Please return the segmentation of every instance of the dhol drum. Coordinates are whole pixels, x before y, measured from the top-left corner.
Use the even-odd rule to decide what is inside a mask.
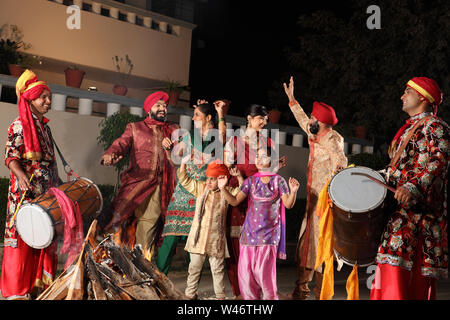
[[[47,192],[28,203],[21,206],[17,214],[16,221],[16,229],[24,242],[32,248],[41,249],[48,247],[54,239],[54,236],[63,235],[64,231],[64,222],[61,210],[55,196]],[[103,202],[102,194],[99,189],[91,180],[85,178],[81,178],[76,180],[65,183],[56,188],[64,192],[67,197],[78,204],[83,220],[102,210]]]
[[[381,237],[386,221],[383,207],[387,189],[363,175],[368,175],[384,183],[386,182],[381,174],[369,168],[360,166],[355,166],[344,169],[332,177],[328,189],[329,197],[333,204],[333,217],[334,251],[337,257],[349,265],[367,266],[374,263]]]

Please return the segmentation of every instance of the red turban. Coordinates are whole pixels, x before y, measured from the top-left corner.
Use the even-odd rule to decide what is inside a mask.
[[[443,97],[442,93],[438,85],[435,80],[425,77],[415,77],[408,81],[407,86],[415,90],[420,95],[428,101],[433,107],[435,115],[437,110],[436,111],[437,106],[441,104]]]
[[[216,160],[207,165],[206,176],[216,178],[222,175],[229,176],[229,172],[227,167],[222,163],[220,163]]]
[[[16,82],[16,92],[18,99],[19,116],[22,126],[25,152],[22,156],[26,159],[33,160],[40,160],[42,156],[42,151],[36,131],[32,114],[28,101],[38,99],[44,90],[51,91],[46,82],[37,80],[37,76],[30,70],[25,70]]]
[[[318,120],[323,123],[333,126],[337,124],[338,120],[335,113],[334,109],[330,106],[322,102],[314,102],[313,105],[312,115]]]
[[[144,106],[145,113],[148,113],[155,104],[157,102],[160,100],[164,100],[167,105],[167,103],[169,99],[169,97],[167,93],[163,91],[158,91],[151,94],[145,99]]]

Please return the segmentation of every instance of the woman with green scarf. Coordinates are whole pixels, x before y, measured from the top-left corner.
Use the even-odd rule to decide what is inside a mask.
[[[189,135],[185,136],[182,141],[187,147],[187,152],[193,152],[195,159],[187,164],[186,171],[189,177],[198,181],[206,181],[206,169],[208,164],[215,155],[210,153],[211,147],[217,142],[211,129],[216,128],[216,117],[218,118],[219,140],[220,145],[223,149],[223,141],[225,141],[226,127],[224,119],[224,108],[226,103],[220,100],[210,104],[203,100],[199,100],[195,107],[193,116],[194,126]],[[169,203],[162,233],[164,238],[158,253],[156,264],[159,269],[167,275],[170,269],[171,264],[178,242],[187,240],[195,212],[196,198],[178,183],[177,184]]]

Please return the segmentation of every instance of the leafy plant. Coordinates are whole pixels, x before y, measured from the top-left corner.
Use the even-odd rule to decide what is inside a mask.
[[[134,65],[127,53],[124,58],[116,55],[112,57],[113,63],[115,67],[117,72],[118,72],[120,81],[122,84],[126,82],[131,74],[134,67]]]
[[[169,81],[166,81],[166,86],[167,92],[182,92],[184,89],[180,82],[171,80],[167,80]]]
[[[70,64],[67,68],[67,69],[74,70],[80,70],[77,65],[73,64],[71,66]]]
[[[30,66],[26,62],[30,62],[30,60],[25,53],[19,51],[20,49],[27,50],[31,48],[31,44],[23,42],[23,34],[17,25],[4,24],[0,29],[0,68],[2,73],[8,73],[8,64],[15,64],[23,66],[21,67],[26,67]]]
[[[101,128],[99,135],[97,139],[98,144],[102,146],[105,151],[111,146],[113,142],[123,134],[125,130],[127,124],[133,122],[141,121],[146,118],[135,115],[133,115],[128,112],[123,113],[117,112],[101,121],[98,126]],[[125,154],[122,159],[114,165],[118,175],[128,166],[129,160],[129,156]]]

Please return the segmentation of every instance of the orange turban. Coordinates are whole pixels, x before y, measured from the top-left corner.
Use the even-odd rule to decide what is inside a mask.
[[[437,106],[441,104],[443,97],[442,93],[438,85],[435,80],[425,77],[415,77],[408,81],[407,86],[415,90],[415,91],[429,102],[429,104],[433,106],[433,110],[436,115]]]
[[[207,165],[206,176],[216,178],[222,175],[229,176],[229,172],[227,167],[222,163],[219,163],[218,160],[216,160]]]
[[[144,110],[146,114],[149,113],[149,112],[154,105],[154,104],[160,100],[163,100],[167,104],[169,97],[167,93],[163,91],[158,91],[151,94],[145,99],[144,106]]]
[[[41,148],[34,123],[33,117],[29,105],[28,101],[38,99],[44,90],[51,91],[46,82],[37,80],[37,76],[30,70],[26,69],[18,79],[16,83],[16,92],[18,99],[19,116],[22,126],[25,151],[22,156],[26,159],[33,160],[40,160],[42,156]]]

